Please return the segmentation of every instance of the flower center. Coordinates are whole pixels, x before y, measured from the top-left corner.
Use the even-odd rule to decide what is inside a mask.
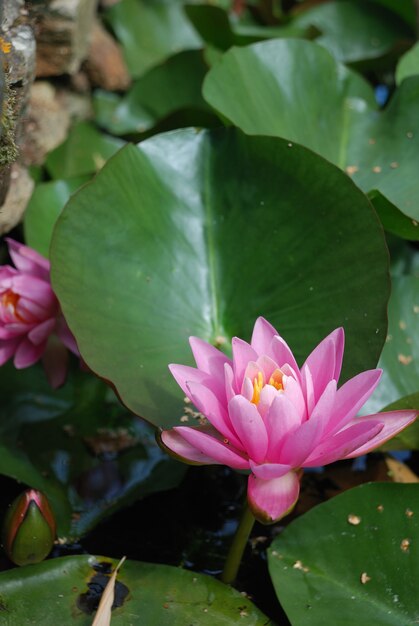
[[[22,319],[16,311],[16,308],[20,298],[20,296],[12,291],[9,290],[2,294],[0,300],[1,306],[7,310],[12,316],[16,317],[20,320]]]
[[[251,402],[255,404],[259,403],[261,391],[265,385],[263,372],[259,371],[257,376],[253,379],[253,396]],[[267,384],[273,386],[277,390],[283,390],[283,386],[282,382],[283,374],[278,368],[273,371]]]

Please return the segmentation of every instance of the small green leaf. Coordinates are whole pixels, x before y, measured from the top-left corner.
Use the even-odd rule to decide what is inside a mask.
[[[419,43],[416,43],[411,49],[402,56],[398,63],[396,70],[396,82],[398,86],[402,81],[411,76],[415,76],[419,74]]]
[[[172,55],[185,50],[198,49],[202,47],[202,42],[184,14],[182,3],[178,0],[155,0],[151,2],[144,0],[122,0],[106,11],[106,19],[111,26],[122,46],[131,77],[138,78],[151,68],[161,63]]]
[[[155,626],[195,625],[204,626],[230,626],[235,623],[244,626],[269,626],[271,622],[249,599],[234,589],[208,576],[174,567],[126,560],[117,577],[115,592],[117,607],[112,610],[112,626],[126,626],[133,623]],[[50,560],[39,564],[0,573],[2,611],[6,612],[9,623],[24,626],[37,623],[47,626],[54,626],[58,623],[69,624],[74,621],[81,626],[91,626],[94,612],[100,600],[100,595],[107,583],[112,570],[118,562],[105,557],[94,557],[83,555]],[[47,588],[49,601],[46,612],[45,588]]]
[[[186,109],[196,109],[209,112],[210,108],[203,99],[201,92],[202,82],[208,68],[204,61],[202,51],[186,51],[173,56],[162,64],[153,68],[147,73],[136,81],[128,93],[122,97],[98,90],[94,95],[94,102],[97,123],[110,132],[117,135],[122,135],[130,133],[144,133],[170,114]]]
[[[101,169],[109,157],[113,155],[117,150],[126,143],[120,139],[111,137],[100,132],[91,124],[87,122],[78,122],[71,130],[65,142],[48,154],[45,165],[50,175],[54,178],[63,179],[88,175],[95,173]]]
[[[314,508],[290,524],[274,541],[269,551],[269,568],[276,593],[292,624],[299,626],[321,626],[337,623],[342,626],[397,626],[414,624],[418,615],[416,590],[419,584],[419,486],[409,484],[371,483],[348,491]]]
[[[203,40],[209,45],[219,50],[226,50],[234,45],[241,46],[267,39],[285,37],[302,37],[308,34],[308,29],[304,26],[299,26],[292,23],[279,26],[268,26],[249,21],[243,22],[230,18],[229,13],[221,7],[210,4],[186,4],[185,9],[187,16]]]
[[[24,220],[24,230],[26,243],[44,256],[48,258],[50,241],[54,225],[64,206],[73,192],[77,190],[80,186],[89,180],[88,176],[63,180],[59,180],[38,184],[33,194],[25,211]]]

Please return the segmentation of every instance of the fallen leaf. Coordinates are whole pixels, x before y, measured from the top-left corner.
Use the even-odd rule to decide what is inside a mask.
[[[389,475],[394,482],[405,483],[419,483],[419,478],[408,466],[401,462],[389,456],[386,455],[385,462],[389,471]]]
[[[114,599],[114,591],[117,574],[120,568],[126,559],[125,555],[120,561],[113,572],[103,592],[92,626],[110,626],[111,620],[111,612]]]

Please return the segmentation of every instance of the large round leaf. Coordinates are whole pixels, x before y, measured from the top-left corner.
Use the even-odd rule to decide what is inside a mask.
[[[402,83],[385,111],[377,115],[372,88],[362,79],[341,65],[325,50],[315,43],[299,40],[276,40],[251,45],[245,48],[234,48],[227,52],[208,74],[204,83],[204,96],[221,114],[249,134],[261,134],[285,137],[309,147],[347,171],[364,191],[378,190],[391,203],[410,218],[419,221],[419,179],[416,174],[419,166],[419,117],[416,112],[419,93],[419,77],[412,77]]]
[[[289,525],[273,543],[269,552],[269,567],[276,593],[293,626],[320,626],[337,623],[341,626],[405,626],[416,623],[418,616],[417,590],[419,583],[419,485],[372,483],[355,488],[313,509]]]
[[[115,588],[115,599],[111,622],[112,626],[126,626],[130,625],[159,626],[191,625],[196,626],[230,626],[237,623],[243,626],[268,626],[271,622],[249,599],[237,591],[208,576],[173,567],[133,561],[126,561],[118,573]],[[57,559],[0,573],[0,583],[2,591],[1,605],[8,624],[23,626],[38,624],[45,626],[76,623],[80,626],[90,626],[102,592],[108,581],[111,569],[117,562],[105,557],[93,557],[85,555]]]
[[[380,225],[366,198],[341,171],[306,149],[275,138],[247,137],[236,129],[213,131],[182,130],[154,137],[136,147],[128,146],[119,152],[96,178],[73,196],[57,223],[52,243],[52,281],[85,360],[92,369],[113,382],[124,402],[135,412],[160,425],[176,424],[183,413],[182,394],[167,371],[168,362],[191,363],[188,335],[196,335],[227,348],[233,334],[249,340],[254,321],[260,314],[269,319],[288,340],[300,362],[323,336],[341,324],[347,332],[346,376],[375,365],[385,336],[388,289],[387,254]]]

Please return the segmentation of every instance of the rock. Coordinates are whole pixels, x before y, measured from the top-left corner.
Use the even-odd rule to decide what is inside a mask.
[[[0,62],[4,71],[3,84],[2,121],[2,132],[0,140],[0,205],[4,202],[7,195],[12,172],[12,166],[19,153],[18,146],[22,129],[22,120],[25,114],[30,88],[34,78],[35,56],[35,41],[33,32],[30,26],[26,23],[27,13],[21,0],[5,0],[1,6],[1,21],[0,25],[1,57]],[[1,221],[3,232],[6,224],[14,224],[14,218],[10,217],[17,211],[0,206]]]
[[[96,20],[93,25],[91,41],[88,56],[85,64],[85,68],[90,80],[91,84],[109,91],[124,91],[129,87],[131,80],[120,46],[114,39],[105,29],[100,22]]]
[[[24,7],[24,0],[2,0],[2,4],[1,8],[2,12],[1,17],[1,30],[5,33],[9,30],[20,15],[21,11]]]
[[[70,113],[62,104],[54,87],[46,81],[37,81],[31,86],[28,110],[24,122],[25,129],[24,133],[25,139],[21,152],[21,161],[27,165],[32,164],[39,165],[43,163],[47,153],[52,150],[65,140],[70,124]]]
[[[6,233],[13,229],[21,220],[24,212],[33,190],[34,186],[34,181],[30,176],[26,168],[15,163],[11,168],[10,184],[6,198],[3,204],[0,208],[0,234]]]
[[[96,6],[96,0],[42,0],[36,4],[33,4],[31,10],[37,22],[37,53],[36,76],[44,77],[76,73],[88,53],[90,33]]]

